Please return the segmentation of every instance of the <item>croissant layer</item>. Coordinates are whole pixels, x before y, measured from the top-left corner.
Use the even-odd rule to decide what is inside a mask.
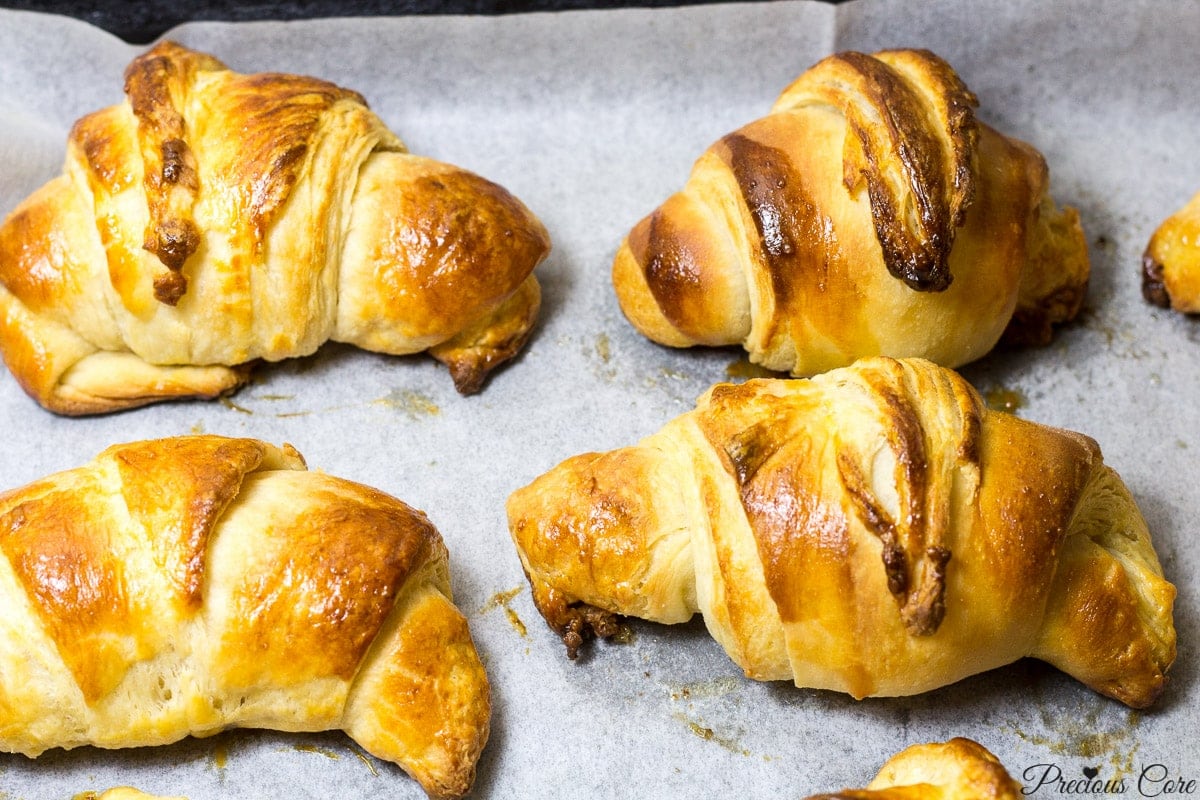
[[[961,377],[928,361],[874,358],[806,380],[759,380],[712,387],[691,410],[635,446],[572,457],[509,497],[509,526],[539,608],[573,653],[591,635],[611,635],[621,614],[674,624],[701,612],[711,633],[749,677],[848,692],[857,698],[920,693],[1030,655],[1048,661],[1096,690],[1139,708],[1158,698],[1175,655],[1174,587],[1164,579],[1149,533],[1129,492],[1090,438],[991,411]]]
[[[756,364],[806,376],[873,355],[921,356],[952,367],[982,356],[1006,333],[1013,341],[1048,342],[1052,325],[1075,317],[1081,305],[1089,273],[1086,245],[1074,209],[1058,210],[1047,195],[1048,173],[1043,159],[1032,147],[1001,134],[974,118],[976,99],[945,62],[927,51],[895,50],[868,55],[845,51],[821,61],[784,90],[769,114],[716,141],[698,160],[684,189],[635,225],[616,255],[613,283],[624,314],[644,335],[667,346],[742,345]]]
[[[465,620],[450,600],[446,548],[426,515],[374,489],[306,469],[298,452],[254,440],[199,436],[116,445],[83,467],[54,475],[0,496],[0,597],[9,611],[0,622],[0,750],[35,756],[53,747],[157,745],[238,726],[294,731],[344,730],[370,753],[401,765],[434,797],[457,797],[468,791],[489,727],[489,688]]]
[[[546,230],[524,205],[502,187],[456,167],[410,154],[357,93],[314,78],[272,73],[241,75],[205,55],[166,41],[134,60],[126,72],[126,102],[83,117],[71,129],[64,172],[21,203],[0,228],[0,346],[10,370],[28,393],[51,410],[68,414],[99,413],[174,397],[211,396],[231,391],[246,380],[248,363],[309,355],[330,338],[383,353],[408,354],[456,343],[438,358],[448,364],[460,391],[478,391],[489,371],[520,351],[536,318],[539,296],[532,271],[550,249]]]

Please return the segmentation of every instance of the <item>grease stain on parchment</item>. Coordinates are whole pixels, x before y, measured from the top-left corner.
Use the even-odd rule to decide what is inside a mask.
[[[666,683],[672,703],[686,703],[689,712],[671,711],[672,718],[684,723],[692,734],[706,741],[710,741],[733,753],[749,757],[751,752],[739,742],[736,737],[721,734],[714,730],[713,726],[693,714],[694,702],[726,697],[737,692],[741,685],[739,679],[729,676],[717,678],[683,683]]]
[[[254,412],[247,408],[234,402],[227,397],[220,397],[220,403],[226,408],[239,413],[247,415],[253,415]]]
[[[1001,386],[995,386],[983,392],[983,397],[988,408],[992,410],[1015,414],[1027,404],[1027,398],[1020,389]]]
[[[710,726],[705,724],[703,720],[693,718],[681,712],[673,712],[672,717],[686,725],[688,730],[694,735],[705,741],[713,742],[732,753],[747,757],[751,755],[750,751],[741,745],[735,738],[719,734]]]
[[[371,404],[380,405],[398,411],[411,419],[415,421],[421,418],[441,415],[441,410],[428,395],[410,390],[394,389],[384,396],[373,400]]]
[[[364,763],[373,776],[378,777],[379,773],[370,756],[361,750],[356,748],[352,748],[352,751],[357,758]]]
[[[742,684],[740,680],[730,676],[715,679],[678,684],[668,684],[672,700],[678,701],[682,700],[707,699],[722,697],[738,691]]]
[[[1115,358],[1140,361],[1154,355],[1146,344],[1145,338],[1134,326],[1126,324],[1119,325],[1109,322],[1093,309],[1085,308],[1078,317],[1079,323],[1086,329],[1097,332],[1104,340],[1105,347]]]
[[[485,614],[496,608],[503,608],[509,623],[520,636],[524,637],[528,635],[527,627],[514,609],[510,605],[511,601],[523,591],[523,586],[518,586],[511,589],[495,593],[490,599],[481,606],[477,613],[481,615]]]
[[[219,772],[223,772],[228,764],[228,747],[226,743],[221,742],[215,744],[209,757],[210,762],[215,769]]]
[[[595,345],[595,351],[603,363],[607,364],[611,356],[611,349],[609,337],[605,333],[601,333],[597,337]]]
[[[612,358],[612,347],[611,342],[607,334],[602,332],[596,336],[594,342],[590,347],[585,341],[583,348],[583,355],[600,363],[593,363],[593,373],[602,380],[612,383],[617,377],[617,369],[610,363]]]
[[[1039,711],[1045,732],[1032,732],[1024,730],[1016,723],[1010,723],[1004,727],[1025,742],[1044,748],[1056,756],[1101,760],[1105,759],[1115,770],[1114,780],[1127,776],[1133,772],[1135,756],[1139,748],[1137,734],[1142,715],[1130,709],[1124,716],[1124,724],[1104,730],[1099,709],[1093,709],[1081,715],[1064,715],[1042,707]]]
[[[330,749],[308,744],[294,744],[293,749],[300,752],[319,754],[331,760],[340,760],[340,754]]]

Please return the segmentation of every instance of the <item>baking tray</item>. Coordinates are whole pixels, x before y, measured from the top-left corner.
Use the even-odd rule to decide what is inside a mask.
[[[504,184],[541,216],[554,240],[554,252],[538,270],[546,293],[542,321],[525,353],[472,398],[458,397],[442,367],[423,357],[389,358],[331,345],[309,358],[264,367],[253,384],[225,402],[175,403],[104,417],[65,420],[42,411],[0,372],[0,418],[6,423],[0,487],[12,487],[85,461],[114,441],[205,432],[292,442],[315,468],[379,487],[428,512],[450,547],[456,600],[466,613],[494,686],[493,736],[481,760],[475,794],[480,798],[682,796],[794,797],[865,783],[885,757],[908,743],[968,735],[995,751],[1018,780],[1052,764],[1070,778],[1094,768],[1102,780],[1126,779],[1127,796],[1153,796],[1156,786],[1137,783],[1144,770],[1200,779],[1195,651],[1199,557],[1190,542],[1200,498],[1200,365],[1197,322],[1144,304],[1139,294],[1139,257],[1154,226],[1200,188],[1200,114],[1195,105],[1200,4],[1127,2],[862,2],[839,5],[791,2],[487,17],[438,17],[183,25],[169,36],[218,56],[240,71],[277,70],[317,75],[360,91],[415,152],[458,164]],[[980,98],[979,118],[1038,147],[1049,162],[1054,197],[1079,208],[1092,253],[1093,275],[1084,316],[1045,348],[995,353],[962,371],[986,395],[1011,402],[1020,416],[1093,435],[1140,502],[1168,576],[1176,583],[1179,654],[1167,691],[1151,712],[1133,712],[1037,662],[1025,661],[916,698],[857,701],[839,694],[747,681],[697,622],[672,628],[634,622],[632,640],[570,662],[535,610],[505,527],[506,495],[571,454],[631,444],[683,411],[712,383],[745,374],[739,350],[674,351],[647,342],[623,320],[609,284],[610,260],[627,228],[685,182],[691,163],[711,141],[767,111],[779,89],[833,50],[925,46],[945,57]],[[240,731],[155,749],[54,751],[36,760],[0,755],[0,799],[36,800],[121,784],[193,797],[421,797],[420,788],[397,768],[368,757],[341,734],[295,735]],[[123,66],[141,50],[75,20],[0,10],[0,212],[58,172],[69,125],[83,113],[120,100]]]

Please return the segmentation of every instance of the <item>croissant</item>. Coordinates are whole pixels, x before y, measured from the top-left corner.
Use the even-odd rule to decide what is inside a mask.
[[[865,790],[851,789],[836,793],[811,796],[808,800],[983,800],[1020,800],[1024,793],[996,757],[977,742],[959,736],[944,743],[923,744],[910,746],[888,760]]]
[[[770,113],[715,142],[697,161],[685,188],[635,225],[616,253],[611,275],[621,308],[632,324],[651,340],[672,347],[742,345],[751,361],[773,370],[808,376],[872,355],[927,358],[945,366],[958,366],[988,353],[1003,334],[1014,343],[1046,343],[1055,324],[1074,318],[1081,305],[1090,271],[1086,245],[1075,209],[1058,210],[1047,194],[1048,172],[1043,158],[1029,145],[1002,135],[974,118],[977,101],[946,62],[925,50],[897,50],[868,55],[849,51],[830,56],[804,73],[781,94]]]
[[[183,797],[165,797],[146,793],[132,787],[123,786],[112,788],[100,793],[92,791],[82,792],[75,796],[72,800],[187,800]]]
[[[1142,288],[1145,299],[1156,305],[1191,314],[1200,313],[1200,193],[1197,193],[1187,204],[1165,220],[1154,233],[1143,256]]]
[[[209,56],[166,41],[133,61],[125,73],[126,102],[81,118],[69,134],[65,171],[21,203],[0,227],[0,346],[9,369],[26,391],[49,410],[65,414],[101,413],[171,398],[225,394],[246,381],[249,362],[309,355],[329,339],[387,354],[427,351],[448,366],[459,392],[477,392],[489,371],[519,352],[534,325],[541,294],[532,270],[550,249],[545,229],[523,204],[501,187],[462,169],[410,154],[357,93],[314,78],[277,74],[239,75]]]
[[[701,613],[710,632],[749,677],[850,693],[853,697],[914,695],[1029,656],[1045,660],[1096,690],[1138,708],[1158,698],[1175,655],[1174,587],[1164,579],[1147,527],[1129,492],[1090,438],[989,410],[961,376],[927,361],[878,357],[807,380],[759,380],[714,386],[688,411],[633,447],[572,457],[511,495],[508,502],[509,527],[539,610],[574,655],[587,637],[614,635],[617,614],[676,624]]]
[[[489,685],[465,620],[451,601],[445,545],[425,515],[376,490],[306,469],[298,452],[249,439],[196,436],[111,446],[86,466],[53,475],[0,496],[0,649],[0,751],[36,756],[49,748],[88,745],[110,748],[163,744],[236,726],[295,731],[343,730],[372,755],[399,764],[433,797],[459,797],[468,791],[490,727]]]

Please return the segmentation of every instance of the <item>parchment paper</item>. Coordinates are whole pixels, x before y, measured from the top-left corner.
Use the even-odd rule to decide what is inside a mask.
[[[0,371],[0,419],[5,424],[0,489],[83,463],[113,442],[202,431],[293,442],[313,467],[379,487],[428,512],[450,547],[456,600],[466,613],[494,686],[493,734],[479,766],[475,795],[482,798],[793,797],[864,784],[887,755],[910,743],[969,735],[992,749],[1018,778],[1038,764],[1056,765],[1065,777],[1125,778],[1127,796],[1153,796],[1165,787],[1137,782],[1142,770],[1158,763],[1173,776],[1200,779],[1196,654],[1198,569],[1194,521],[1200,502],[1200,360],[1198,323],[1145,305],[1139,294],[1139,257],[1155,225],[1200,188],[1199,47],[1200,5],[1168,2],[863,2],[836,7],[805,2],[507,16],[184,25],[170,35],[242,69],[314,74],[360,91],[415,152],[463,165],[507,186],[541,216],[554,240],[554,253],[539,270],[546,296],[542,322],[526,353],[473,398],[457,397],[443,368],[424,357],[388,358],[330,345],[314,357],[268,367],[230,402],[169,404],[106,417],[64,420],[42,410]],[[980,118],[1037,146],[1049,162],[1056,199],[1079,207],[1091,247],[1093,275],[1085,317],[1044,349],[993,354],[963,371],[984,393],[1019,398],[1019,415],[1093,435],[1138,499],[1169,577],[1178,585],[1179,654],[1170,686],[1154,711],[1135,713],[1030,660],[915,698],[857,702],[842,695],[746,681],[697,621],[676,628],[636,623],[634,640],[571,663],[534,609],[507,531],[503,505],[508,493],[573,453],[630,444],[692,406],[693,399],[743,358],[740,351],[673,351],[648,343],[623,320],[608,282],[611,257],[627,228],[685,182],[691,163],[711,141],[766,112],[778,92],[800,72],[834,49],[926,46],[948,59],[981,100]],[[420,788],[396,767],[367,757],[342,734],[299,735],[237,732],[156,749],[54,751],[36,760],[0,754],[0,799],[50,799],[120,784],[192,797],[421,797]],[[69,125],[84,113],[120,100],[123,66],[140,50],[74,20],[0,10],[0,212],[59,172]]]

